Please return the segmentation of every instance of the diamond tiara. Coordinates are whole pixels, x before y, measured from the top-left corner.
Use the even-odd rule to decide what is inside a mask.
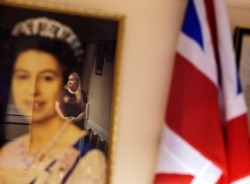
[[[84,52],[82,48],[82,45],[78,38],[71,28],[55,20],[47,18],[48,17],[40,17],[36,18],[30,18],[20,22],[16,24],[11,32],[12,36],[16,37],[20,35],[31,36],[36,36],[45,37],[47,38],[59,40],[67,43],[71,48],[78,62],[81,62],[81,58]]]

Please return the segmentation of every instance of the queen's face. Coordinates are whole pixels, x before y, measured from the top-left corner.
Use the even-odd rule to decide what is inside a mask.
[[[32,109],[32,122],[41,122],[46,121],[56,116],[55,105],[56,100],[60,94],[62,83],[62,73],[60,69],[59,63],[56,58],[52,55],[42,51],[31,50],[20,53],[15,62],[12,79],[12,95],[14,102],[18,107],[21,113],[28,114],[28,109]]]

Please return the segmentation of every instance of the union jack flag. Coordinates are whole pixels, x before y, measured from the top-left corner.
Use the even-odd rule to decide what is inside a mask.
[[[186,183],[199,184],[226,184],[230,183],[237,184],[250,184],[250,159],[247,117],[247,110],[237,71],[226,5],[223,0],[189,0],[187,6],[178,42],[173,71],[172,79],[166,112],[164,128],[159,153],[154,183],[157,184],[182,184]]]

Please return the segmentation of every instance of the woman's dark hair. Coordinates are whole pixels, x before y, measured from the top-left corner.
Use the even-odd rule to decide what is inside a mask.
[[[67,80],[67,77],[71,71],[73,71],[76,65],[76,59],[73,53],[73,52],[68,44],[59,40],[52,39],[44,37],[34,36],[18,36],[12,40],[13,44],[13,59],[11,60],[15,61],[19,54],[23,52],[28,50],[33,49],[46,52],[54,56],[59,62],[59,64],[61,68],[65,84]],[[36,63],[35,62],[34,60],[34,66]]]
[[[12,69],[13,63],[12,65],[11,58],[11,52],[10,54],[11,48],[11,44],[7,44],[11,39],[9,38],[11,38],[8,32],[1,32],[0,37],[0,147],[4,144],[6,140],[5,137],[4,128],[5,116],[7,108],[9,93],[10,89],[10,85]]]

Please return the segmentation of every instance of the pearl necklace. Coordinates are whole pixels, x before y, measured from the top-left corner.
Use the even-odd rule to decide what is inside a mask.
[[[70,123],[66,121],[60,128],[53,137],[50,142],[46,145],[44,149],[39,152],[39,153],[34,155],[33,162],[38,161],[42,161],[45,157],[48,152],[58,141],[58,140],[62,134],[69,124]]]

